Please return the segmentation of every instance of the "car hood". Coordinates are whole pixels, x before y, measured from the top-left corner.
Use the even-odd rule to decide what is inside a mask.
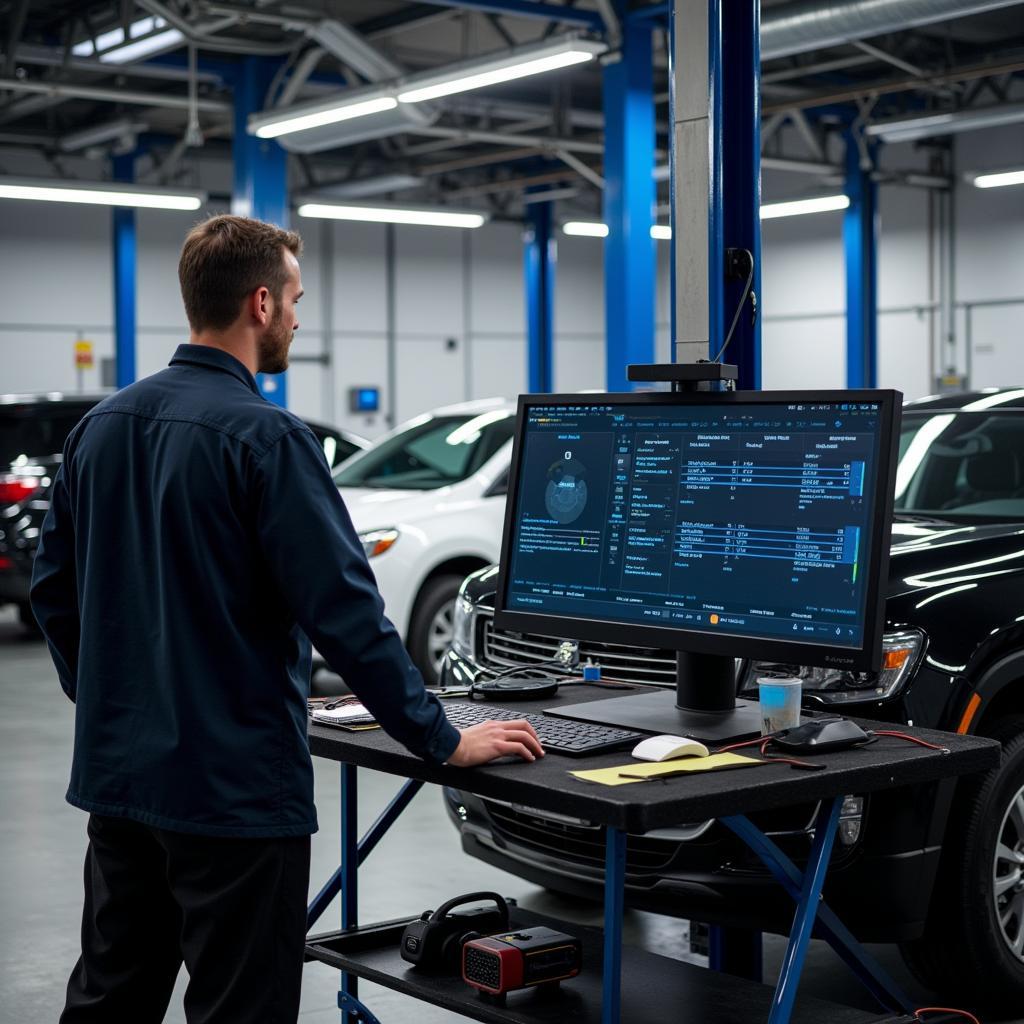
[[[943,521],[897,517],[893,523],[892,533],[888,596],[893,597],[965,581],[975,580],[1024,571],[1024,523],[985,523],[973,525]]]
[[[403,523],[412,523],[441,515],[449,515],[479,507],[484,488],[472,478],[458,484],[427,491],[367,488],[338,488],[358,532],[399,526]]]

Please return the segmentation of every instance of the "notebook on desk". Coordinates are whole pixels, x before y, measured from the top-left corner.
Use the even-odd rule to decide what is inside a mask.
[[[318,724],[352,730],[376,727],[377,723],[373,715],[360,702],[352,701],[337,707],[316,709],[311,712],[311,720]]]

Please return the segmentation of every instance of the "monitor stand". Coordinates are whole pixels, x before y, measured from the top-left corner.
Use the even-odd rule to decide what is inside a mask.
[[[749,738],[760,734],[761,724],[758,703],[736,698],[735,660],[731,657],[679,652],[677,656],[677,690],[618,697],[545,709],[545,714],[658,734],[677,734],[712,743]]]

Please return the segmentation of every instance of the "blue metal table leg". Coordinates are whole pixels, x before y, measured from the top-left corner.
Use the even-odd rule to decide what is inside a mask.
[[[895,981],[859,943],[834,912],[823,902],[819,901],[817,912],[817,925],[820,933],[884,1008],[912,1013],[915,1005]],[[718,819],[733,831],[758,857],[794,900],[800,899],[803,874],[778,846],[745,817],[737,815]],[[831,812],[832,806],[824,805],[819,815]],[[841,807],[841,797],[836,801]]]
[[[416,780],[408,780],[403,785],[358,844],[357,863],[361,865],[423,786],[424,782]],[[313,926],[342,889],[342,869],[340,866],[310,903],[307,912],[307,930]]]
[[[837,798],[829,804],[823,803],[816,819],[811,853],[805,871],[799,899],[769,1018],[769,1024],[788,1024],[795,999],[804,962],[814,925],[829,860],[837,829],[842,800]]]
[[[340,863],[341,879],[341,929],[355,928],[358,920],[358,852],[357,797],[357,771],[355,765],[341,764],[341,859]],[[340,979],[339,1006],[342,1010],[342,1024],[349,1020],[351,1012],[345,1004],[349,999],[358,1002],[358,985],[355,977],[342,971]]]
[[[623,831],[609,827],[606,837],[605,877],[604,888],[604,939],[603,974],[602,1024],[620,1024],[621,985],[622,931],[624,901],[626,835]]]

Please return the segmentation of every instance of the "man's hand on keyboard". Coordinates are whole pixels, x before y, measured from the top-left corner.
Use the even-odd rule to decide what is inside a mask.
[[[486,721],[460,730],[461,740],[455,751],[448,759],[448,763],[457,767],[468,767],[483,764],[501,757],[514,756],[531,762],[545,754],[533,726],[523,720],[506,721]]]

